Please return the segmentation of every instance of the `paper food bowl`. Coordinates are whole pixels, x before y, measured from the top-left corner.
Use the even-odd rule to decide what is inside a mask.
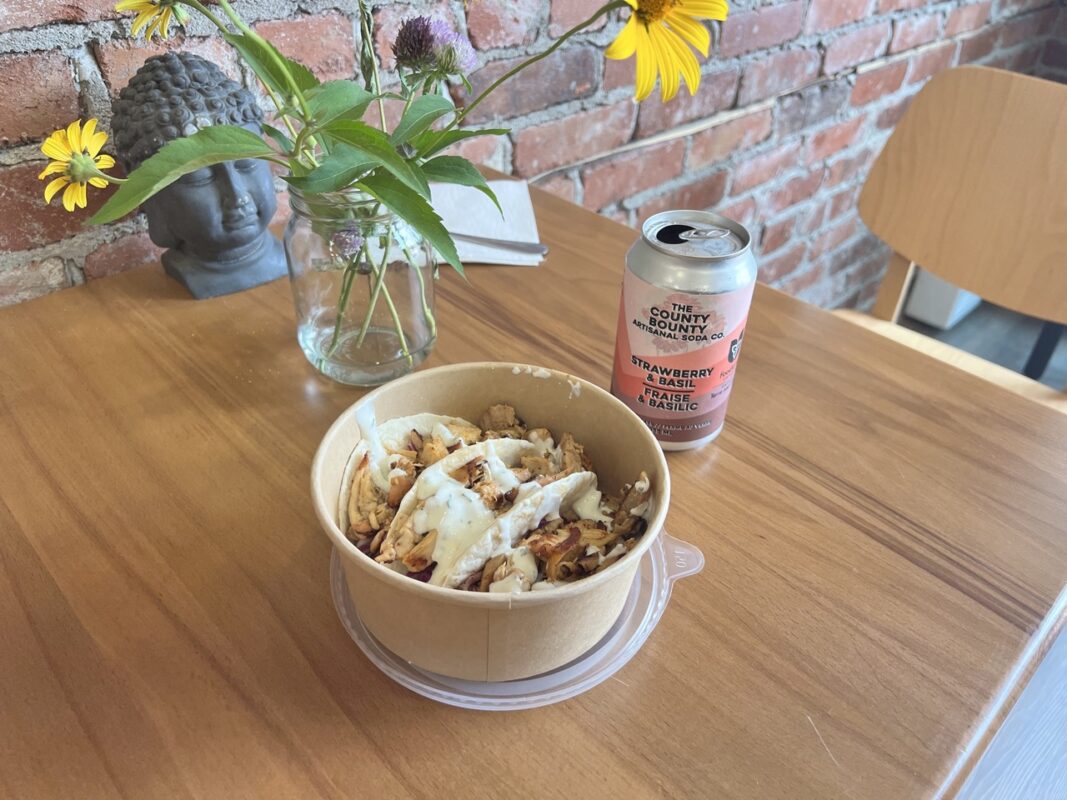
[[[524,678],[556,669],[586,652],[608,632],[622,611],[642,557],[661,532],[669,503],[670,485],[667,463],[652,433],[632,411],[603,389],[576,377],[542,368],[506,363],[481,362],[442,367],[419,372],[374,390],[342,414],[325,435],[313,461],[311,485],[316,514],[341,558],[346,581],[362,622],[382,645],[419,668],[455,678],[480,681],[500,681]],[[378,421],[425,412],[461,416],[476,423],[489,404],[511,403],[529,426],[548,427],[556,437],[569,430],[591,458],[605,494],[614,493],[644,470],[651,478],[652,496],[647,529],[634,550],[601,572],[553,590],[512,594],[467,592],[418,582],[380,565],[353,546],[339,526],[339,502],[350,459],[362,435],[357,420],[369,405]]]

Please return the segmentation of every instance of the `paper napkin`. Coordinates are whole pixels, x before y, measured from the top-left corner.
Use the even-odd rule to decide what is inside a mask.
[[[499,200],[503,213],[503,217],[489,198],[474,188],[452,184],[431,184],[432,205],[450,232],[489,238],[534,243],[540,241],[528,187],[525,181],[500,180],[488,182]],[[467,242],[456,238],[455,242],[460,260],[465,263],[519,266],[535,266],[541,263],[544,256]]]

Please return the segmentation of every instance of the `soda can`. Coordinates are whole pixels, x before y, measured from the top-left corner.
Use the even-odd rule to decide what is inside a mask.
[[[710,212],[681,210],[658,213],[643,223],[641,236],[627,253],[618,322],[611,392],[639,415],[653,431],[664,450],[680,450],[699,447],[715,439],[723,429],[728,401],[736,371],[757,274],[749,232],[739,223]]]

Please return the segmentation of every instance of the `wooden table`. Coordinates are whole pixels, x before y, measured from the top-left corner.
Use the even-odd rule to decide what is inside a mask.
[[[318,379],[296,347],[290,295],[285,281],[231,297],[195,303],[159,271],[143,269],[0,311],[0,793],[13,798],[480,798],[485,797],[914,798],[958,784],[1053,626],[1067,570],[1067,419],[767,288],[758,289],[726,432],[714,446],[669,458],[676,488],[668,530],[703,549],[708,567],[678,585],[663,620],[641,652],[615,679],[565,704],[518,714],[475,713],[437,705],[395,685],[371,666],[342,630],[328,592],[329,546],[312,513],[308,492],[309,462],[323,432],[360,393]],[[471,268],[471,286],[447,274],[440,283],[441,338],[428,366],[477,358],[545,363],[607,385],[621,269],[632,231],[536,192],[540,226],[553,252],[543,269]]]

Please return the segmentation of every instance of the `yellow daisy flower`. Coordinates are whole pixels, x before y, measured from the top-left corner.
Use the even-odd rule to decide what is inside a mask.
[[[623,61],[636,53],[636,78],[635,97],[639,102],[652,94],[658,72],[661,82],[661,98],[664,103],[673,98],[679,89],[679,74],[683,78],[690,93],[695,94],[700,82],[700,66],[690,46],[707,58],[711,36],[700,20],[726,20],[729,10],[727,0],[625,0],[633,11],[626,25],[604,54],[609,58]]]
[[[115,158],[99,152],[108,139],[105,133],[96,131],[97,119],[89,119],[83,127],[80,120],[75,120],[65,129],[55,131],[41,146],[41,150],[51,161],[39,176],[39,181],[53,175],[59,175],[48,183],[44,190],[45,200],[48,204],[59,191],[63,190],[62,204],[68,212],[87,206],[87,185],[105,189],[110,181],[101,171],[115,166]]]
[[[180,24],[184,24],[186,18],[185,13],[177,4],[177,0],[122,0],[114,7],[117,12],[133,12],[137,14],[131,28],[132,35],[137,36],[144,27],[145,39],[151,39],[153,35],[158,33],[163,40],[168,37],[171,21],[176,18]]]

